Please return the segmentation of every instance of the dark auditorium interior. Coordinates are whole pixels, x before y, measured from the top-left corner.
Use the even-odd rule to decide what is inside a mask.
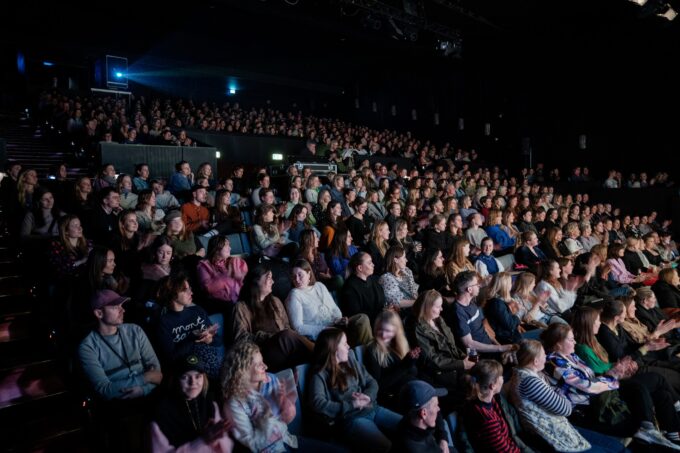
[[[680,187],[679,80],[680,0],[198,0],[184,4],[149,2],[37,2],[4,4],[0,48],[0,452],[265,452],[680,452]]]

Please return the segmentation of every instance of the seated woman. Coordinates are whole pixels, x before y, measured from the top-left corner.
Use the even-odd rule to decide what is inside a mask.
[[[538,246],[539,242],[538,236],[535,232],[528,230],[521,235],[523,245],[515,251],[515,262],[520,265],[526,266],[531,272],[536,273],[540,264],[548,260],[547,256],[543,252]]]
[[[452,238],[446,233],[446,218],[440,214],[435,214],[430,220],[430,226],[422,232],[423,244],[426,250],[435,249],[435,248],[441,250],[449,255],[452,244]]]
[[[556,322],[567,322],[557,316],[551,316],[546,312],[547,306],[547,300],[550,294],[547,290],[538,294],[533,291],[536,286],[536,279],[535,275],[529,272],[523,272],[517,278],[513,285],[511,292],[512,299],[517,303],[518,309],[516,314],[527,327],[540,328],[546,328],[549,323]]]
[[[116,256],[114,252],[107,248],[99,246],[95,246],[91,251],[88,257],[87,265],[87,274],[89,285],[89,290],[91,294],[99,290],[108,289],[112,290],[122,295],[128,292],[129,286],[129,278],[116,269]]]
[[[142,236],[138,231],[138,226],[136,213],[130,209],[122,212],[118,217],[118,235],[112,240],[112,248],[116,256],[118,266],[120,270],[130,277],[133,283],[137,283],[141,279],[142,275],[141,264],[142,266],[142,254],[156,236],[150,235],[146,235]]]
[[[175,378],[169,393],[160,400],[156,408],[151,424],[151,452],[158,453],[187,451],[205,453],[218,451],[228,453],[233,450],[234,444],[228,433],[232,426],[231,421],[223,419],[220,409],[208,392],[209,381],[203,363],[194,355],[190,355],[178,361],[174,368]]]
[[[680,279],[677,270],[673,268],[664,268],[659,273],[659,279],[651,288],[656,296],[657,301],[660,308],[672,312],[678,312],[680,309]]]
[[[237,205],[234,205],[232,199],[232,192],[224,189],[217,192],[215,200],[214,216],[215,228],[221,232],[221,234],[234,234],[243,231],[243,222],[241,218],[241,213]]]
[[[265,361],[270,368],[277,371],[307,362],[311,356],[313,343],[291,328],[289,318],[285,308],[280,300],[272,294],[273,279],[271,269],[264,263],[257,266],[248,273],[245,286],[240,302],[236,305],[231,333],[235,343],[242,340],[250,340],[261,346]]]
[[[284,226],[279,224],[276,218],[276,208],[268,204],[262,204],[257,209],[255,223],[253,227],[253,251],[268,257],[293,257],[297,251],[297,244],[293,242],[288,242],[282,234],[286,233]]]
[[[422,244],[414,240],[412,236],[410,235],[408,221],[405,219],[401,218],[396,220],[394,235],[389,242],[389,246],[393,246],[398,245],[405,249],[409,267],[416,276],[422,259]]]
[[[378,384],[378,403],[395,411],[400,411],[398,400],[399,392],[403,385],[410,381],[418,379],[419,374],[417,364],[421,351],[419,347],[409,350],[409,345],[404,333],[404,329],[399,315],[392,310],[385,310],[376,318],[374,328],[374,339],[366,348],[363,361],[367,371],[375,378]]]
[[[647,274],[647,279],[642,283],[646,285],[651,285],[656,282],[658,278],[657,274],[658,270],[655,266],[651,265],[644,254],[640,250],[641,244],[641,240],[634,237],[628,237],[626,241],[626,248],[622,258],[622,260],[627,270],[633,275],[640,274]]]
[[[651,332],[647,326],[640,321],[636,315],[638,307],[636,305],[634,296],[625,296],[618,299],[624,304],[626,317],[621,325],[626,332],[635,343],[643,344],[651,340],[655,340],[663,336],[668,337],[668,333],[679,327],[680,327],[680,321],[669,319],[661,319]],[[672,338],[669,339],[674,342]]]
[[[289,240],[299,244],[301,234],[304,230],[311,229],[312,225],[309,220],[308,213],[308,208],[304,205],[300,204],[296,204],[292,209],[288,218],[291,224],[291,225],[288,231],[288,238]]]
[[[407,260],[405,250],[397,245],[389,248],[386,254],[385,259],[387,266],[386,273],[379,277],[379,282],[385,293],[385,300],[388,308],[398,311],[404,308],[411,307],[418,295],[418,285],[415,281],[412,272],[407,266]]]
[[[290,292],[286,301],[286,307],[292,328],[300,334],[315,340],[322,330],[330,326],[337,326],[346,330],[350,344],[354,346],[368,343],[372,338],[370,322],[366,314],[358,314],[349,318],[343,317],[341,312],[325,285],[315,281],[311,266],[306,260],[299,260],[294,263],[292,270],[292,279],[294,287]]]
[[[549,259],[544,265],[543,277],[537,286],[536,291],[540,293],[547,291],[549,295],[545,312],[549,315],[553,316],[555,315],[559,316],[570,310],[573,306],[577,296],[575,292],[562,286],[559,279],[562,271],[558,262]]]
[[[317,226],[320,230],[324,227],[326,220],[325,218],[328,205],[332,199],[330,193],[329,189],[320,189],[317,196],[317,202],[313,204],[312,212],[314,216],[317,220]],[[318,176],[315,180],[318,181]]]
[[[394,432],[402,417],[394,412],[382,407],[377,403],[378,385],[376,381],[367,371],[364,366],[349,354],[350,349],[344,331],[334,328],[328,328],[320,333],[315,346],[313,370],[310,387],[309,405],[314,414],[326,420],[328,424],[333,426],[337,434],[351,444],[353,448],[364,451],[387,452],[392,448],[392,442],[382,431]]]
[[[322,225],[320,243],[319,247],[321,251],[326,251],[331,246],[335,233],[341,229],[345,229],[345,225],[342,219],[342,206],[338,201],[332,200],[328,204],[324,214],[324,218]]]
[[[468,240],[464,238],[457,238],[453,243],[451,254],[446,264],[445,271],[447,282],[453,282],[457,274],[463,271],[475,271],[475,268],[469,259],[470,251],[470,244]]]
[[[350,232],[358,248],[364,248],[368,240],[371,231],[370,228],[367,214],[368,204],[364,198],[357,197],[354,202],[354,213],[345,222],[347,228]]]
[[[667,264],[664,260],[661,255],[657,249],[656,242],[653,234],[648,234],[643,237],[642,242],[643,246],[642,253],[647,259],[649,263],[659,269],[663,267]]]
[[[344,279],[341,277],[333,277],[324,256],[318,251],[319,237],[314,230],[306,230],[301,233],[300,240],[300,248],[296,260],[303,259],[309,262],[312,267],[316,280],[326,285],[330,291],[338,291],[342,286]]]
[[[420,294],[412,309],[413,317],[412,321],[407,324],[407,333],[410,344],[421,349],[422,361],[420,370],[434,385],[444,387],[449,391],[449,411],[464,401],[464,372],[475,364],[469,360],[464,352],[457,346],[452,332],[441,316],[443,302],[441,294],[433,290],[429,290]]]
[[[469,399],[463,410],[461,417],[464,422],[468,438],[475,451],[488,451],[512,453],[533,452],[519,437],[519,426],[508,426],[508,420],[511,424],[516,418],[514,410],[500,394],[503,383],[503,366],[495,360],[481,360],[470,370]]]
[[[655,294],[649,287],[643,287],[637,289],[635,293],[636,311],[636,316],[639,321],[646,326],[649,332],[654,332],[660,326],[663,321],[668,321],[677,318],[672,318],[659,308]],[[666,339],[676,342],[680,339],[680,335],[675,331],[671,331],[663,335]]]
[[[55,201],[52,193],[46,190],[37,189],[33,195],[33,204],[32,209],[25,213],[21,227],[20,234],[22,238],[47,238],[59,236],[59,219],[65,214],[55,205]]]
[[[655,428],[653,407],[642,404],[629,409],[627,404],[620,401],[616,393],[610,393],[620,387],[619,379],[609,376],[597,377],[593,370],[589,368],[575,352],[575,341],[573,332],[570,326],[563,324],[551,324],[541,337],[547,352],[545,373],[551,385],[559,388],[572,405],[573,411],[570,420],[577,425],[592,428],[599,432],[620,437],[634,436],[645,442],[675,448],[674,444]],[[618,407],[614,415],[611,411],[604,411],[605,404],[610,408]],[[642,398],[630,398],[626,403],[636,403]],[[666,427],[678,431],[676,426],[664,423]],[[672,400],[666,400],[666,404],[672,404]]]
[[[90,218],[93,209],[95,196],[93,195],[91,179],[87,176],[82,176],[77,179],[72,195],[66,204],[67,212],[75,215],[84,220]]]
[[[605,304],[601,314],[602,324],[597,334],[597,339],[613,362],[629,356],[641,366],[654,367],[654,371],[666,377],[669,383],[680,392],[680,360],[675,354],[674,348],[669,349],[670,343],[662,336],[655,339],[650,339],[641,344],[634,341],[623,328],[622,324],[626,317],[626,309],[622,302],[614,300]]]
[[[646,274],[635,275],[628,271],[622,259],[625,252],[625,246],[621,244],[613,244],[608,248],[607,257],[608,255],[607,263],[611,269],[609,276],[610,279],[619,284],[629,284],[633,285],[640,284],[647,278]]]
[[[564,226],[564,235],[566,236],[563,241],[563,243],[567,250],[567,254],[571,257],[574,257],[579,254],[585,251],[578,239],[580,235],[580,231],[579,226],[577,222],[571,221]]]
[[[286,209],[283,217],[289,218],[292,212],[295,207],[300,205],[304,206],[307,210],[307,220],[310,226],[316,225],[317,221],[311,211],[311,205],[310,205],[302,200],[302,195],[299,188],[291,187],[289,194],[289,200],[286,204]]]
[[[552,260],[556,260],[563,256],[560,246],[563,236],[562,230],[556,226],[551,226],[547,228],[543,242],[545,246],[542,249],[548,259]]]
[[[485,237],[481,243],[481,252],[477,257],[475,261],[475,268],[479,276],[484,279],[489,280],[491,276],[499,272],[503,272],[505,270],[503,264],[493,256],[494,246],[494,241],[489,237]]]
[[[348,265],[352,256],[358,252],[357,247],[353,245],[353,237],[349,231],[344,229],[341,229],[335,233],[331,246],[327,253],[327,259],[332,275],[340,277],[344,280],[348,274]]]
[[[198,278],[201,288],[209,298],[220,301],[234,303],[238,301],[238,297],[249,269],[246,263],[242,258],[231,256],[230,240],[224,236],[214,236],[209,240],[207,258],[200,261],[197,268]]]
[[[174,255],[177,260],[183,260],[188,257],[195,256],[201,258],[205,256],[205,248],[198,248],[194,237],[193,233],[186,230],[185,225],[182,219],[182,213],[178,210],[172,210],[167,213],[164,219],[166,224],[165,235],[170,239]]]
[[[513,370],[513,374],[510,384],[510,400],[517,409],[523,427],[546,443],[546,452],[551,448],[557,452],[594,452],[598,451],[617,452],[626,452],[625,446],[616,439],[581,427],[574,427],[568,419],[572,412],[572,403],[555,388],[551,387],[543,373],[546,361],[546,355],[540,342],[535,340],[523,340],[517,353],[518,365]]]
[[[516,238],[510,236],[506,230],[502,226],[503,213],[499,210],[493,209],[488,214],[486,231],[487,235],[493,240],[493,244],[495,244],[495,250],[501,254],[512,253],[516,243]]]
[[[521,326],[521,319],[513,313],[518,310],[518,303],[513,300],[511,296],[512,279],[509,273],[501,272],[493,276],[488,286],[484,288],[480,297],[481,303],[480,305],[483,310],[485,316],[496,335],[496,340],[502,344],[517,344],[522,338],[524,330]],[[532,338],[537,338],[540,333],[539,328],[525,333]]]
[[[273,374],[266,372],[267,366],[257,345],[248,341],[237,343],[226,358],[222,382],[222,388],[225,404],[225,410],[233,424],[231,432],[235,440],[252,452],[312,452],[325,451],[338,452],[343,451],[333,445],[316,440],[293,435],[288,430],[287,424],[295,418],[296,412],[295,401],[298,396]]]
[[[144,280],[157,281],[164,277],[170,276],[172,269],[173,250],[171,244],[171,240],[166,236],[159,236],[154,242],[151,247],[151,253],[152,261],[149,263],[142,263],[142,277]]]
[[[79,218],[73,215],[68,215],[60,219],[59,226],[59,237],[52,242],[49,258],[51,264],[55,275],[58,280],[65,277],[75,277],[79,275],[82,270],[82,265],[86,263],[89,254],[92,249],[92,242],[84,238],[83,231]]]
[[[431,289],[441,292],[447,298],[451,293],[446,277],[444,269],[444,257],[442,251],[438,249],[428,249],[425,258],[422,269],[419,274],[419,291],[421,292]]]
[[[157,337],[160,355],[164,358],[166,363],[171,363],[192,354],[197,356],[204,363],[205,371],[210,379],[218,379],[223,361],[219,348],[221,341],[213,341],[219,326],[212,323],[204,309],[193,303],[193,294],[187,278],[184,274],[175,274],[161,280],[158,292],[158,303],[167,308],[160,317],[157,329]]]
[[[156,208],[156,197],[154,192],[150,189],[146,189],[139,192],[138,196],[138,200],[135,213],[137,217],[137,221],[139,225],[139,231],[143,233],[154,233],[159,234],[163,232],[165,228],[165,224],[163,221],[165,214],[163,210]]]
[[[581,234],[577,240],[581,247],[584,252],[590,252],[593,246],[597,245],[601,242],[592,234],[593,230],[591,224],[586,221],[581,222],[579,227]]]
[[[367,252],[370,254],[374,264],[374,275],[379,276],[386,272],[386,261],[385,256],[387,252],[390,235],[390,229],[387,222],[383,220],[375,222],[372,233],[371,240],[368,245]]]

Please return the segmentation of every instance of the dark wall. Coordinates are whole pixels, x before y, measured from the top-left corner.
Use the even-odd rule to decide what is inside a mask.
[[[151,178],[168,179],[175,171],[175,164],[184,159],[190,163],[192,171],[196,172],[200,164],[204,162],[210,163],[213,169],[217,169],[216,149],[207,147],[182,147],[135,145],[126,145],[111,143],[100,143],[102,163],[112,163],[118,173],[123,173],[134,175],[135,165],[139,163],[148,163],[151,173]]]

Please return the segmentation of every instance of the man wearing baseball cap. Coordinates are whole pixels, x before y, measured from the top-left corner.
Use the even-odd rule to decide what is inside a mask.
[[[83,370],[97,395],[106,400],[133,399],[148,395],[163,380],[159,361],[144,331],[138,325],[122,323],[125,310],[122,305],[130,299],[110,290],[96,291],[91,300],[91,307],[97,320],[97,327],[86,336],[80,344],[78,353]]]
[[[449,451],[444,421],[440,414],[438,398],[447,395],[447,389],[436,389],[426,382],[419,380],[413,380],[404,385],[400,392],[399,399],[405,415],[399,425],[397,441],[392,444],[396,446],[397,451],[406,453],[423,452],[436,453]]]

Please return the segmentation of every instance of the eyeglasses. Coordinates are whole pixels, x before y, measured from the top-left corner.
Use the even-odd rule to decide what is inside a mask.
[[[470,285],[466,288],[471,288],[477,286],[482,286],[478,283]]]

